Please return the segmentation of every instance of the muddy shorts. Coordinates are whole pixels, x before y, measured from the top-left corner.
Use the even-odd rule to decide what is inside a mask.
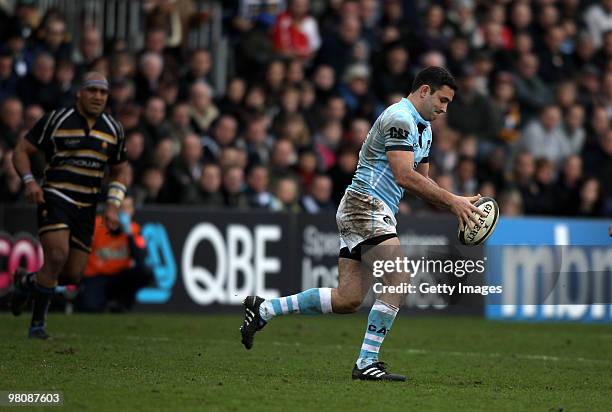
[[[340,235],[340,249],[346,248],[352,253],[357,246],[373,238],[386,239],[397,236],[396,226],[397,224],[394,214],[391,210],[383,201],[372,196],[351,190],[347,190],[341,201],[336,215],[336,219]]]

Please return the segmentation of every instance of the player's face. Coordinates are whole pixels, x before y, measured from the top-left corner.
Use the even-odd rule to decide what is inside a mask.
[[[102,88],[95,87],[80,89],[78,97],[83,109],[87,115],[94,116],[99,116],[105,109],[108,98],[108,91]]]
[[[446,113],[448,105],[453,99],[454,95],[454,90],[448,86],[444,85],[440,89],[436,90],[433,94],[428,94],[426,101],[426,112],[424,116],[426,120],[431,121],[435,120],[440,114]]]

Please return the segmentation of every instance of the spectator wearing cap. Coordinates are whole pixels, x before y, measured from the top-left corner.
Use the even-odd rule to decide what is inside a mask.
[[[361,63],[357,63],[348,67],[343,78],[343,82],[339,89],[340,94],[346,103],[348,111],[351,117],[361,117],[374,120],[377,114],[381,111],[377,105],[375,97],[369,87],[371,74],[367,65]]]

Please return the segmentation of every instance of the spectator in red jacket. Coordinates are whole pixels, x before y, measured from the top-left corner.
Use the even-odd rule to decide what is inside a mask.
[[[320,46],[321,42],[317,22],[313,17],[309,15],[309,0],[290,0],[287,11],[277,16],[273,29],[273,40],[276,50],[287,56],[306,59],[310,59]]]

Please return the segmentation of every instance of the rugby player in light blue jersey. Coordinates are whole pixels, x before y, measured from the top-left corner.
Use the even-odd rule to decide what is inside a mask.
[[[252,347],[255,333],[260,330],[275,316],[291,314],[353,313],[358,309],[370,288],[365,286],[362,259],[362,247],[385,246],[383,254],[391,259],[401,253],[395,218],[399,203],[406,191],[432,203],[448,209],[458,217],[460,226],[472,227],[478,223],[475,215],[481,212],[473,205],[481,196],[465,197],[457,196],[441,188],[428,177],[429,168],[428,157],[432,141],[431,122],[445,112],[457,89],[454,78],[446,69],[439,67],[427,67],[416,76],[410,95],[387,108],[374,123],[360,151],[356,173],[339,206],[336,217],[340,235],[339,272],[338,288],[312,288],[295,295],[267,300],[257,296],[249,296],[244,300],[245,316],[241,328],[242,342],[248,350]],[[353,379],[368,380],[405,381],[405,376],[388,372],[385,364],[378,359],[378,353],[404,298],[401,293],[380,293],[371,309],[363,341],[352,375]],[[390,273],[381,279],[388,285],[398,285],[407,280],[408,273]],[[369,261],[370,251],[363,249],[364,261]]]

